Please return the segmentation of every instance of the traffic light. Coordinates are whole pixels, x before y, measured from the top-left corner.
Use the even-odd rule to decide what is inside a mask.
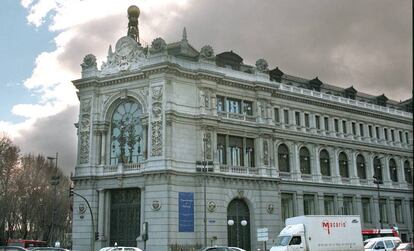
[[[99,232],[95,232],[95,240],[99,240]]]
[[[69,197],[73,196],[74,193],[73,188],[74,187],[70,187],[69,190]]]

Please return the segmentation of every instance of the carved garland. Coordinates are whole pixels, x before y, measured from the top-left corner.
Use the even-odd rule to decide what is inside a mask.
[[[152,143],[151,156],[161,156],[162,154],[162,118],[162,99],[163,91],[162,86],[151,87],[152,101],[152,118],[151,125]]]
[[[81,120],[79,129],[80,133],[80,151],[79,155],[80,157],[79,162],[80,160],[80,164],[85,164],[89,162],[89,147],[90,125],[90,117],[91,103],[91,99],[83,101],[83,102],[81,110]]]

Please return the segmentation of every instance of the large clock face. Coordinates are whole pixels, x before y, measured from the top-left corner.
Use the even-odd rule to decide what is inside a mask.
[[[137,44],[132,38],[128,37],[123,37],[117,42],[116,46],[115,51],[119,56],[123,57],[129,55],[133,50],[137,49]]]

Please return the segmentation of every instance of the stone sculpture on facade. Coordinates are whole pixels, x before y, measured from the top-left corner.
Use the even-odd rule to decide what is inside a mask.
[[[268,70],[268,64],[266,60],[262,59],[258,59],[256,62],[256,64],[255,64],[257,69],[261,72],[267,72]]]
[[[152,41],[151,48],[151,53],[158,53],[164,51],[166,49],[167,45],[165,41],[165,40],[160,37],[158,37]]]
[[[80,143],[79,162],[81,164],[85,164],[89,162],[89,147],[90,125],[90,118],[91,100],[85,100],[87,101],[83,101],[83,104],[81,110],[81,119],[79,127],[80,137]]]
[[[156,86],[151,88],[152,103],[151,132],[152,136],[151,140],[152,140],[151,156],[161,156],[162,154],[162,102],[163,90],[163,86]]]
[[[200,51],[200,56],[202,59],[213,60],[214,60],[215,57],[213,48],[209,45],[206,45],[202,47]]]

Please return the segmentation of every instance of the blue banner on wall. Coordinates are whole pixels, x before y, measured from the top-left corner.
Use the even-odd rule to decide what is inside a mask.
[[[179,232],[194,232],[194,193],[190,192],[179,192]]]

